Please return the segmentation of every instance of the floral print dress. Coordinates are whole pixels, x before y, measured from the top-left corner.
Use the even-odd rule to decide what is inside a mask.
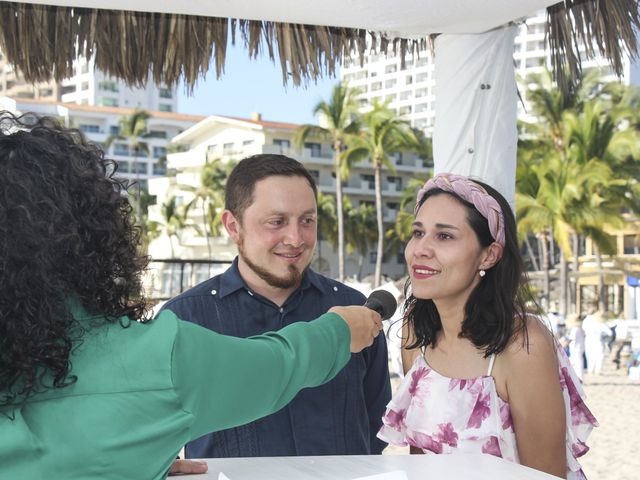
[[[509,405],[498,396],[494,380],[491,374],[495,357],[491,357],[488,375],[470,379],[456,379],[445,377],[429,367],[422,355],[414,363],[388,405],[378,437],[394,445],[419,447],[426,453],[486,453],[519,463],[518,453]],[[566,423],[567,479],[585,479],[577,459],[588,451],[585,441],[597,422],[584,402],[585,395],[580,381],[574,372],[564,351],[558,345],[557,350],[560,380],[565,403]]]

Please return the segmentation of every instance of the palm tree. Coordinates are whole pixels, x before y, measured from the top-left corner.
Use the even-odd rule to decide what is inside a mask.
[[[338,280],[343,281],[345,277],[344,264],[344,228],[343,195],[342,181],[348,177],[348,173],[344,170],[343,155],[349,136],[358,132],[360,128],[357,114],[358,108],[356,99],[357,91],[341,83],[334,87],[329,102],[321,101],[315,106],[313,111],[316,115],[320,114],[326,126],[321,126],[308,124],[300,125],[294,137],[294,144],[301,149],[308,138],[326,139],[332,143],[334,155],[334,173],[336,181],[335,187],[336,197],[336,216],[338,227]]]
[[[227,162],[223,163],[221,159],[213,159],[205,163],[201,172],[201,180],[199,186],[185,185],[178,185],[179,189],[193,194],[192,200],[185,205],[184,214],[183,213],[185,222],[190,218],[189,214],[193,208],[200,208],[201,216],[201,224],[206,241],[208,256],[211,260],[211,237],[220,235],[222,225],[221,218],[224,207],[224,190],[227,178],[236,163],[232,162]],[[200,227],[197,224],[192,226],[197,229]]]
[[[358,267],[357,280],[361,279],[363,266],[365,257],[376,240],[376,212],[374,207],[365,203],[361,203],[358,207],[354,207],[347,196],[344,200],[345,222],[345,236],[347,253],[358,252]]]
[[[138,221],[141,221],[141,214],[142,210],[141,203],[141,190],[139,176],[138,158],[142,152],[148,157],[149,151],[148,144],[143,140],[148,136],[147,121],[151,116],[146,110],[135,109],[131,115],[121,117],[119,120],[119,130],[117,134],[110,135],[105,142],[105,146],[107,149],[116,141],[122,141],[126,143],[130,153],[133,149],[134,162],[133,166],[136,177],[137,198],[135,204]]]
[[[374,175],[375,202],[377,218],[377,229],[378,235],[376,253],[376,264],[373,284],[374,288],[380,285],[382,274],[381,270],[384,250],[384,239],[385,233],[383,221],[382,188],[382,170],[383,166],[395,173],[395,166],[389,155],[405,149],[410,149],[416,141],[407,122],[396,117],[386,104],[379,104],[376,100],[372,110],[364,115],[363,120],[365,128],[358,137],[354,137],[345,155],[346,164],[349,168],[356,163],[369,158],[373,166]]]

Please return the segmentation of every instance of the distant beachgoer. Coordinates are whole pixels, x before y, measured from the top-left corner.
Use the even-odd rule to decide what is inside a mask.
[[[596,375],[601,375],[607,345],[612,333],[611,329],[607,325],[605,315],[601,312],[596,312],[586,316],[583,321],[582,327],[585,334],[585,350],[587,362],[587,372]]]

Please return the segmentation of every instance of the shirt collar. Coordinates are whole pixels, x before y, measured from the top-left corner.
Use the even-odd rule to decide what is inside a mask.
[[[251,290],[241,276],[238,267],[238,256],[233,261],[231,267],[224,272],[221,276],[219,291],[219,298],[223,298],[241,289]],[[328,287],[321,281],[320,275],[308,268],[302,279],[301,284],[298,290],[304,290],[312,286],[319,290],[322,294],[328,294]]]

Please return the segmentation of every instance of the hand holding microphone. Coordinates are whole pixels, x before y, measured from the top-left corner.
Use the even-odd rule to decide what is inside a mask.
[[[397,306],[396,300],[390,293],[382,290],[372,292],[363,306],[341,306],[333,307],[328,311],[336,313],[342,317],[348,325],[351,332],[351,337],[350,352],[355,353],[372,344],[374,340],[382,329],[382,320],[390,318],[396,310]]]

